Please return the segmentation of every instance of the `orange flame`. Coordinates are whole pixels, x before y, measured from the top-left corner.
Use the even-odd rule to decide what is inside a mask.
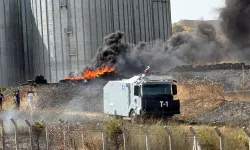
[[[73,76],[69,75],[63,80],[78,80],[93,79],[102,75],[106,73],[110,73],[115,71],[115,67],[103,66],[105,67],[99,68],[92,70],[90,68],[86,67],[85,71],[79,76]]]

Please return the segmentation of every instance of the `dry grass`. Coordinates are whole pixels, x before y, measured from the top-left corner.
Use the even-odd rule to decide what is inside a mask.
[[[140,124],[134,125],[121,120],[114,120],[103,123],[103,126],[84,124],[82,126],[78,124],[65,126],[63,125],[52,125],[48,127],[50,149],[54,149],[63,150],[65,145],[66,149],[97,150],[102,150],[102,134],[101,136],[102,129],[108,133],[107,142],[107,149],[110,150],[116,149],[121,150],[123,149],[123,138],[120,130],[119,129],[118,125],[121,124],[127,129],[126,136],[127,149],[132,150],[143,150],[146,148],[145,143],[145,135],[141,129]],[[178,150],[188,150],[192,149],[193,137],[190,132],[188,125],[180,124],[173,122],[165,122],[161,120],[152,125],[144,124],[144,127],[148,130],[150,139],[150,143],[151,149],[156,150],[169,150],[169,144],[167,135],[164,129],[165,125],[170,129],[173,135],[173,149]],[[221,131],[225,138],[225,150],[248,150],[248,138],[240,127],[223,126],[220,127]],[[219,150],[219,139],[217,135],[212,126],[206,125],[197,125],[192,127],[196,130],[199,140],[199,144],[203,150]],[[45,135],[43,132],[40,143],[43,148],[45,145]],[[15,137],[12,135],[13,139]],[[28,140],[25,142],[29,142]]]
[[[178,88],[179,86],[179,98],[181,102],[181,117],[190,118],[192,118],[198,115],[205,110],[213,108],[223,101],[224,99],[223,93],[223,89],[221,85],[207,81],[200,81],[190,80],[188,81],[179,83]]]
[[[223,94],[225,95],[225,99],[229,101],[245,101],[249,102],[250,100],[250,91],[238,91],[234,92],[230,92]]]
[[[94,127],[88,126],[77,126],[73,125],[71,126],[51,126],[48,128],[50,141],[49,144],[50,149],[57,149],[62,150],[60,149],[65,149],[64,147],[66,147],[66,149],[71,149],[88,150],[100,150],[102,145],[101,136],[101,130]]]
[[[14,95],[14,90],[17,90],[13,88],[14,89],[9,90],[3,94],[6,94],[4,95],[5,97],[3,103],[3,108],[4,110],[9,109],[13,109],[15,108]],[[27,93],[30,89],[30,86],[22,86],[18,88],[20,91],[21,100],[20,105],[20,110],[23,110],[24,111],[29,109],[29,105],[26,98],[27,94]],[[37,90],[36,87],[35,89],[34,87],[33,90],[36,94]],[[37,99],[35,96],[34,101],[38,100]]]
[[[167,125],[172,132],[173,136],[173,148],[177,150],[188,150],[192,149],[193,143],[193,137],[190,132],[188,125],[179,125],[175,123],[169,122],[171,123],[161,123],[153,125],[145,125],[145,128],[148,130],[150,139],[150,145],[151,149],[164,150],[169,150],[169,144],[168,137],[164,129],[164,125]],[[146,149],[145,140],[145,135],[139,125],[133,125],[125,123],[119,120],[116,120],[105,123],[104,126],[108,134],[107,141],[107,149],[114,149],[123,150],[123,138],[121,133],[118,129],[118,124],[123,123],[123,126],[127,129],[126,140],[127,145],[127,149],[132,150],[141,150]],[[98,150],[102,148],[101,130],[90,128],[83,130],[84,136],[83,141],[78,133],[72,131],[67,133],[68,141],[73,141],[78,141],[77,149],[90,150]],[[225,138],[225,149],[230,150],[248,150],[248,139],[247,137],[241,128],[235,127],[224,126],[219,128],[220,129]],[[208,150],[219,150],[219,138],[212,126],[204,125],[200,125],[198,126],[193,126],[197,133],[199,140],[199,144],[201,149]],[[56,141],[56,145],[63,145],[62,141],[63,139],[62,135],[56,137],[55,133],[52,140]],[[71,148],[75,147],[67,141],[67,147]],[[53,134],[54,133],[58,132],[58,130],[53,130]],[[64,146],[56,146],[59,148]]]
[[[167,125],[172,132],[174,140],[173,143],[174,147],[173,148],[177,150],[187,150],[192,149],[193,139],[191,134],[187,125],[179,125],[175,123],[162,123],[154,125],[145,125],[145,128],[149,130],[150,140],[151,149],[164,150],[169,149],[168,138],[166,133],[164,129],[164,125]],[[224,126],[225,127],[220,127],[221,131],[225,138],[225,149],[230,150],[248,150],[248,139],[247,137],[241,128]],[[199,142],[201,149],[210,150],[219,150],[219,140],[218,136],[212,126],[204,125],[197,126],[193,126],[197,133],[199,138]],[[145,149],[145,136],[141,129],[138,125],[134,125],[126,124],[125,126],[128,131],[127,141],[128,145],[128,149],[134,150],[138,150]],[[110,122],[115,129],[114,122]],[[118,146],[122,149],[122,143]],[[117,139],[120,138],[118,134]]]

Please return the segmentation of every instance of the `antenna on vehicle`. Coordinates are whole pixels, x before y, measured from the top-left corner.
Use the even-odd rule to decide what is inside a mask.
[[[149,72],[150,68],[150,66],[147,66],[145,70],[144,69],[144,74],[147,74]]]
[[[149,71],[150,70],[150,66],[147,66],[143,73],[142,73],[139,78],[140,82],[139,80],[138,83],[142,82],[143,79]]]
[[[147,66],[142,75],[141,74],[141,79],[143,79],[149,71],[150,70],[150,66]]]

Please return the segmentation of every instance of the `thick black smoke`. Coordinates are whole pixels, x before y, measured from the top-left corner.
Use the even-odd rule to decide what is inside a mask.
[[[220,16],[221,20],[222,20],[221,25],[222,30],[223,30],[230,42],[238,46],[239,48],[243,50],[250,47],[250,1],[248,0],[226,0],[226,4],[225,8],[222,9]]]
[[[216,38],[216,32],[213,26],[205,22],[201,22],[193,33],[180,33],[171,37],[166,43],[167,43],[167,55],[171,57],[175,57],[180,61],[181,61],[186,64],[189,63],[202,63],[215,62],[213,63],[220,62],[225,56],[225,48],[223,44],[219,42]]]
[[[122,32],[115,32],[117,33],[113,33],[104,38],[104,42],[102,46],[98,49],[96,56],[94,58],[94,67],[102,67],[106,65],[112,66],[113,65],[118,63],[118,56],[125,57],[128,53],[128,44],[124,43],[121,42],[124,35]]]
[[[141,62],[136,60],[133,58],[129,58],[131,57],[132,49],[133,45],[132,45],[122,42],[123,36],[124,38],[124,33],[120,32],[115,32],[117,33],[113,33],[104,38],[104,42],[102,46],[98,49],[97,53],[93,60],[94,65],[94,69],[95,68],[106,66],[114,66],[121,72],[127,70],[125,71],[129,71],[133,72],[138,70],[138,71],[145,67],[144,66],[144,65],[140,63]]]
[[[222,60],[225,49],[221,43],[216,40],[216,32],[213,26],[204,22],[203,22],[197,26],[196,30],[192,33],[180,33],[171,37],[168,41],[156,41],[152,43],[141,42],[136,46],[122,42],[122,39],[124,35],[122,32],[113,33],[105,37],[103,45],[99,48],[95,58],[94,59],[94,67],[101,67],[106,65],[113,66],[117,67],[119,72],[134,72],[132,73],[141,72],[148,64],[155,71],[164,72],[174,66],[183,64],[213,62],[217,62]]]

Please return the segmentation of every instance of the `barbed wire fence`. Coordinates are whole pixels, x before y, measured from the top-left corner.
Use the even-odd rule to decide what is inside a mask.
[[[0,124],[1,130],[0,135],[0,146],[3,150],[12,149],[20,150],[23,149],[40,150],[44,149],[49,150],[102,150],[121,150],[142,149],[151,150],[155,149],[164,150],[168,150],[181,149],[178,147],[183,147],[183,149],[201,150],[202,148],[207,149],[200,142],[199,132],[196,132],[195,127],[188,126],[186,136],[182,136],[180,140],[176,141],[180,138],[176,130],[171,130],[172,126],[163,126],[159,128],[150,128],[150,126],[129,126],[121,124],[114,126],[113,130],[107,129],[104,123],[99,123],[95,125],[87,125],[80,123],[76,123],[70,124],[66,122],[62,122],[57,124],[50,124],[49,122],[35,123],[27,120],[23,120],[26,124],[26,130],[20,130],[18,122],[13,119],[11,119],[13,129],[11,133],[5,133],[4,123],[1,119]],[[224,135],[218,127],[214,127],[215,138],[217,139],[215,144],[218,144],[220,150],[224,150],[225,148]],[[250,140],[250,133],[245,126],[242,131],[248,139],[247,148],[249,148]]]

